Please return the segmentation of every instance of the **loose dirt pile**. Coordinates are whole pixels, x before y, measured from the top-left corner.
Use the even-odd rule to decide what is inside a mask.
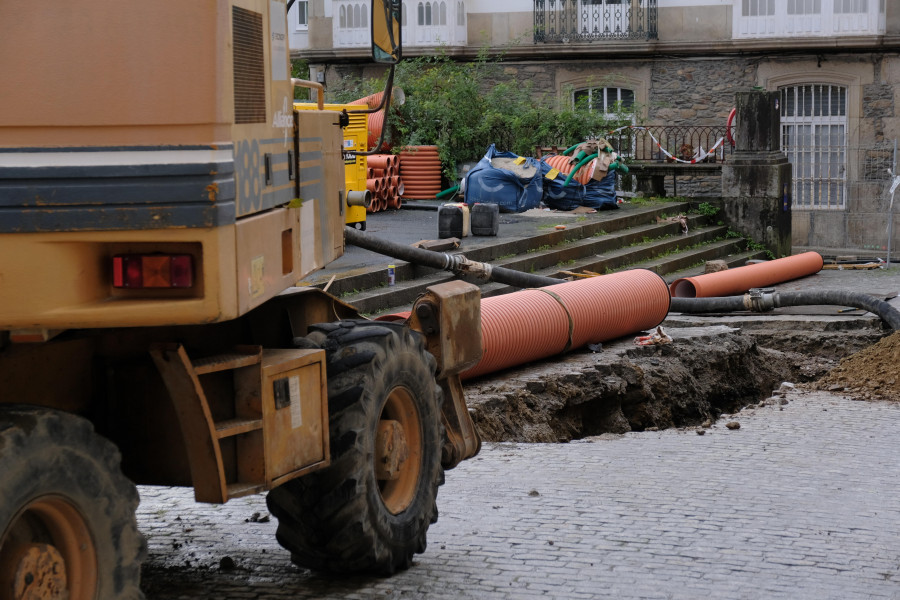
[[[900,361],[900,330],[882,339],[873,345],[841,360],[838,366],[833,369],[816,383],[816,388],[832,391],[841,391],[858,396],[863,399],[884,400],[900,402],[900,376],[896,367]]]

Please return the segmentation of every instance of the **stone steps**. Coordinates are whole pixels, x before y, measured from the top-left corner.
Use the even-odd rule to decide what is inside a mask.
[[[567,225],[563,231],[542,226],[529,235],[512,239],[496,238],[485,240],[480,246],[459,249],[468,259],[515,270],[564,280],[572,273],[592,272],[602,274],[630,268],[645,268],[653,270],[669,281],[678,277],[701,273],[705,262],[714,259],[725,260],[730,267],[743,265],[749,258],[763,258],[764,252],[746,250],[746,241],[739,237],[732,237],[727,228],[715,221],[715,216],[692,213],[690,203],[662,203],[658,206],[633,210],[625,214]],[[329,291],[355,307],[363,314],[372,316],[408,310],[417,297],[431,285],[461,278],[449,272],[396,261],[394,285],[387,285],[388,278],[386,265],[347,274],[336,274]],[[484,297],[512,292],[518,288],[500,283],[471,281],[479,284]],[[683,225],[669,217],[679,214],[686,215],[687,232],[683,232]]]

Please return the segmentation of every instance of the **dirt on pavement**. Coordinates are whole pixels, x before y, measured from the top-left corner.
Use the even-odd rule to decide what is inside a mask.
[[[768,399],[783,382],[813,384],[832,370],[843,375],[837,386],[862,388],[867,381],[876,386],[869,392],[895,390],[900,399],[900,378],[878,371],[877,365],[892,364],[866,357],[863,352],[900,353],[900,338],[895,334],[881,344],[867,348],[890,332],[874,327],[859,331],[801,329],[748,330],[721,325],[702,327],[668,327],[672,343],[649,346],[636,346],[630,338],[599,347],[596,352],[582,350],[465,383],[467,401],[479,432],[486,441],[561,442],[595,435],[702,425]],[[869,367],[866,371],[854,368],[857,360]],[[862,358],[848,357],[858,350]]]
[[[896,366],[900,361],[900,330],[883,338],[875,344],[841,360],[839,364],[817,382],[816,387],[824,390],[845,392],[861,399],[884,400],[900,402],[900,378]]]

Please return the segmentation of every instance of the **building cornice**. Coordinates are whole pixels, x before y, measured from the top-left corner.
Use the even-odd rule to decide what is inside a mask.
[[[604,40],[591,43],[548,43],[525,45],[489,47],[488,55],[502,56],[507,60],[531,60],[544,61],[579,58],[649,58],[662,56],[691,57],[766,55],[775,52],[786,55],[801,53],[806,54],[821,52],[900,52],[900,35],[891,34],[879,36],[860,36],[777,39],[769,38],[698,42],[694,41],[624,40]],[[313,63],[371,63],[369,47],[354,48],[311,48],[291,51],[292,58],[301,58]],[[484,53],[484,46],[437,46],[433,47],[403,47],[403,54],[406,58],[439,54],[461,60],[471,60]]]

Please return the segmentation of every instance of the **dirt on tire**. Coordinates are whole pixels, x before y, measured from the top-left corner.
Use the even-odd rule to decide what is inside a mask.
[[[434,383],[435,359],[425,351],[423,336],[397,323],[347,320],[338,323],[313,325],[311,336],[326,350],[327,364],[331,464],[326,468],[289,481],[269,491],[267,507],[279,521],[276,536],[280,544],[290,551],[295,564],[323,572],[339,573],[362,572],[387,575],[410,567],[414,553],[425,552],[427,527],[437,520],[436,495],[445,477],[439,460],[443,434],[440,418],[441,389]],[[409,414],[404,438],[409,441],[408,455],[397,477],[378,477],[373,456],[381,418],[399,419],[400,412]],[[399,396],[409,401],[395,406],[391,400]]]

